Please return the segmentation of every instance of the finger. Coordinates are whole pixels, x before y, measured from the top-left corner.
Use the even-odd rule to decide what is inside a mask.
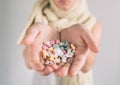
[[[44,65],[45,63],[45,58],[44,60],[42,51],[40,52],[39,53],[39,59],[41,64]],[[40,50],[41,50],[41,49],[40,48]]]
[[[31,58],[34,70],[35,69],[41,71],[44,69],[44,65],[40,62],[39,54],[40,53],[35,50],[32,50]]]
[[[43,71],[36,70],[36,72],[37,72],[42,76],[48,76],[50,74],[47,74]]]
[[[22,41],[22,44],[26,45],[30,45],[34,40],[36,36],[40,33],[40,28],[39,30],[38,26],[34,25],[32,26],[28,29],[24,38]]]
[[[31,52],[29,48],[30,47],[26,47],[23,52],[23,56],[24,56],[25,63],[28,69],[32,69],[31,54]]]
[[[51,64],[50,66],[54,71],[58,69],[58,65],[54,64]]]
[[[58,64],[59,69],[58,67],[59,70],[65,63],[62,62]]]
[[[44,70],[44,73],[48,75],[54,71],[50,66],[46,66]]]
[[[54,70],[52,67],[52,66],[46,66],[44,70],[43,71],[35,70],[38,71],[42,76],[46,76],[53,72]],[[53,64],[54,68],[55,66]]]
[[[97,47],[97,43],[94,38],[91,32],[85,28],[84,29],[82,32],[82,35],[81,36],[86,43],[90,50],[92,50],[92,51],[97,53],[99,50],[98,45]]]
[[[75,52],[76,55],[86,52],[88,50],[88,46],[87,45],[84,41],[83,39],[79,39],[79,43],[78,41],[74,42],[74,43],[77,48]]]
[[[69,58],[68,60],[62,68],[61,66],[61,70],[60,68],[56,73],[57,76],[59,76],[63,77],[68,75],[70,67],[73,61],[73,58]]]
[[[65,63],[61,63],[63,62],[60,63],[56,65],[58,65],[58,69],[54,71],[54,72],[57,77],[57,71],[59,71],[59,68],[60,70]]]
[[[32,60],[34,69],[39,70],[39,71],[44,69],[44,64],[43,66],[44,61],[40,58],[42,58],[41,54],[42,46],[41,47],[42,44],[40,43],[44,42],[39,38],[41,37],[39,33],[38,35],[35,39],[33,43],[31,45],[32,53],[31,57],[32,55]],[[40,61],[40,59],[41,59],[41,60]],[[41,63],[41,61],[42,61],[42,62]]]
[[[88,51],[85,51],[87,52],[77,55],[76,54],[72,65],[70,69],[69,75],[72,76],[76,75],[78,73],[85,63],[86,58],[88,54]]]
[[[53,70],[50,66],[46,66],[44,70],[43,71],[37,70],[35,70],[39,73],[41,74],[39,75],[46,76],[53,72]]]

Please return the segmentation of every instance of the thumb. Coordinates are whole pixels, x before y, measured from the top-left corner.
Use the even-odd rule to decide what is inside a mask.
[[[33,26],[31,27],[27,30],[27,31],[25,36],[22,41],[22,44],[26,45],[30,45],[32,42],[33,44],[33,42],[36,37],[40,32],[40,29],[34,26]]]
[[[82,37],[85,42],[90,50],[96,53],[99,51],[98,45],[94,38],[94,37],[90,31],[85,28],[84,28],[82,33]]]

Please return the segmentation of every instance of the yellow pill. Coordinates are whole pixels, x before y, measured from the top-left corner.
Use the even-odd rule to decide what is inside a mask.
[[[50,61],[54,61],[55,60],[53,55],[50,56]]]
[[[46,51],[47,50],[42,50],[42,54],[44,59],[46,59],[46,54],[47,56]]]
[[[48,48],[49,51],[53,52],[54,51],[53,47]]]
[[[42,53],[46,53],[46,50],[42,50]]]
[[[71,44],[71,47],[74,51],[76,49],[75,45]]]
[[[45,59],[48,57],[44,54],[43,57]]]

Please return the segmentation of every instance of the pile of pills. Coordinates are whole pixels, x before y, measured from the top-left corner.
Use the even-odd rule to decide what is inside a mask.
[[[45,61],[45,65],[53,64],[57,64],[63,62],[63,63],[67,62],[67,59],[74,56],[75,51],[76,47],[72,44],[68,42],[64,41],[66,42],[60,42],[60,40],[54,40],[50,41],[47,41],[43,42],[42,49],[42,56]]]

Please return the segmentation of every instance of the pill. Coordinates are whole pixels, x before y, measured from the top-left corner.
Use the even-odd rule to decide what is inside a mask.
[[[48,56],[52,55],[52,52],[48,51],[46,51],[46,56],[50,57]]]
[[[56,58],[58,59],[55,59],[55,63],[60,63],[60,58]]]
[[[74,54],[73,53],[69,53],[67,56],[67,58],[72,57],[73,57]]]
[[[60,44],[60,40],[56,40],[56,44]]]
[[[59,48],[59,45],[58,44],[54,44],[53,46],[54,50],[55,48]]]
[[[56,43],[54,42],[56,41],[52,40],[50,42],[52,45]]]
[[[64,56],[61,61],[61,62],[65,63],[67,60],[66,56],[65,58]]]
[[[70,45],[73,50],[75,50],[77,48],[72,44]]]
[[[46,59],[46,50],[42,50],[43,58]]]
[[[72,51],[69,47],[69,49],[67,49],[67,52],[70,53]]]
[[[51,44],[46,46],[48,46],[49,49],[52,45]]]
[[[68,46],[68,42],[64,42],[64,46]]]
[[[50,56],[50,61],[54,61],[55,60],[53,55]]]
[[[62,42],[60,42],[60,46],[63,46],[65,44]]]
[[[73,54],[75,51],[76,50],[72,50]]]
[[[46,55],[41,56],[44,58],[42,59],[46,59]]]
[[[55,48],[54,50],[56,55],[59,56],[63,56],[64,54],[60,48]]]
[[[45,61],[44,65],[45,64],[48,65],[49,64],[58,63],[63,62],[63,63],[67,62],[67,59],[74,56],[75,50],[76,47],[72,44],[69,44],[71,43],[64,41],[66,42],[60,42],[60,40],[52,40],[50,41],[46,41],[43,43],[42,50],[43,48],[42,53],[42,55]]]
[[[53,64],[53,62],[51,61],[49,61],[49,64]]]
[[[42,47],[43,51],[44,50],[48,49],[48,46],[44,45]]]
[[[65,54],[68,53],[64,50],[61,51]]]
[[[70,49],[70,47],[64,47],[65,51],[66,50]]]
[[[51,48],[48,48],[48,52],[49,51],[53,52],[54,51],[53,47],[49,47]]]
[[[50,64],[49,61],[46,61],[45,63],[46,65]]]
[[[64,47],[62,46],[59,47],[61,48],[59,49],[64,50]]]
[[[48,46],[51,45],[50,41],[45,41],[44,44]]]

